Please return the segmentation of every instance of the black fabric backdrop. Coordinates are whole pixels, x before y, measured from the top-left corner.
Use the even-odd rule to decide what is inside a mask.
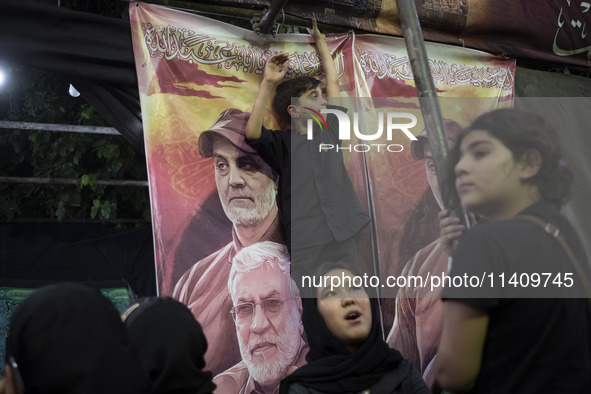
[[[44,223],[42,224],[0,224],[0,282],[17,279],[51,282],[66,281],[91,281],[124,280],[138,296],[150,296],[156,293],[152,230],[149,225],[130,230],[122,230],[95,224],[72,224]]]
[[[140,106],[129,21],[86,13],[28,0],[2,0],[0,7],[0,59],[15,64],[29,66],[66,75],[86,100],[91,105],[136,148],[143,152],[144,144]],[[152,234],[149,228],[123,233],[112,229],[85,227],[74,225],[23,225],[2,225],[2,252],[0,278],[92,280],[123,279],[128,281],[135,292],[141,295],[155,294],[154,263]],[[516,78],[516,96],[554,96],[591,97],[591,83],[590,79],[555,73],[534,71],[518,67]],[[581,237],[586,240],[587,231]]]

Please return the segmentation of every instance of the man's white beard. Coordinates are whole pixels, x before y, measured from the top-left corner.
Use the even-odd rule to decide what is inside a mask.
[[[246,343],[239,334],[238,337],[240,352],[243,360],[250,374],[255,381],[264,386],[270,385],[274,383],[278,384],[294,361],[299,351],[301,339],[299,328],[299,314],[297,308],[293,307],[286,323],[284,331],[276,336],[273,334],[267,333],[261,336],[251,333],[250,345]],[[254,362],[250,351],[256,344],[262,342],[269,342],[277,344],[277,352],[275,358],[271,360],[265,360],[261,362]],[[287,305],[282,306],[287,308]]]
[[[255,209],[241,207],[230,204],[229,206],[225,204],[223,199],[219,199],[222,201],[222,206],[226,215],[235,225],[239,225],[245,227],[253,227],[259,225],[267,216],[275,204],[275,200],[276,196],[274,184],[271,182],[263,194],[254,197],[254,201]],[[250,193],[249,197],[253,197]],[[235,193],[241,195],[241,193]]]

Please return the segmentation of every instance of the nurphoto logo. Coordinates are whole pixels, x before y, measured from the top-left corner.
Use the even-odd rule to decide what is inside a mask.
[[[312,112],[304,112],[304,114],[309,116],[316,121],[316,122],[322,131],[324,125],[324,130],[328,129],[327,123],[323,116],[318,112],[308,107],[303,107],[306,109]],[[311,119],[309,119],[308,122],[308,129],[307,127],[308,133],[308,138],[310,141],[311,137]]]
[[[417,125],[417,120],[416,116],[410,113],[402,112],[378,112],[378,129],[375,133],[371,134],[362,133],[359,128],[359,112],[353,112],[353,133],[359,140],[371,142],[380,139],[385,131],[387,141],[392,141],[394,132],[402,132],[412,141],[417,139],[410,130]],[[307,107],[305,108],[311,112],[305,112],[310,118],[307,122],[307,140],[313,140],[313,126],[314,122],[319,125],[321,131],[328,129],[327,123],[324,114],[333,114],[337,117],[338,125],[338,136],[341,141],[351,140],[351,121],[347,113],[337,109],[331,108],[323,109],[319,112]],[[386,151],[395,153],[403,151],[403,146],[399,144],[371,143],[364,143],[346,146],[321,143],[319,146],[319,151],[339,150],[345,150],[359,152],[367,152],[371,150]]]

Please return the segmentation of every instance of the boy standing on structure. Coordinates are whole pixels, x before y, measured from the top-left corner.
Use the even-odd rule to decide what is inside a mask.
[[[269,58],[265,67],[263,79],[246,127],[245,137],[247,141],[272,168],[280,174],[279,204],[286,227],[286,237],[291,257],[292,275],[300,288],[302,275],[312,275],[316,266],[323,262],[340,260],[353,263],[357,272],[357,249],[354,237],[369,222],[369,218],[363,209],[356,195],[343,162],[343,156],[339,149],[322,149],[326,146],[340,147],[338,122],[335,115],[326,115],[326,127],[313,129],[312,140],[308,140],[307,129],[311,114],[330,107],[346,112],[346,108],[328,105],[322,94],[319,80],[306,76],[283,81],[287,70],[288,55],[281,53]],[[313,20],[313,34],[326,78],[326,89],[328,100],[333,104],[338,104],[340,95],[338,75],[324,36],[317,28],[316,20]],[[274,131],[266,129],[263,125],[267,103],[274,89],[275,93],[273,107],[283,123],[291,129]]]

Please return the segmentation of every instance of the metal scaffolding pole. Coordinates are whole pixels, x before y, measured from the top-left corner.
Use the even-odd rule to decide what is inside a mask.
[[[442,181],[449,149],[447,137],[435,86],[431,72],[414,0],[397,0],[397,4],[405,41],[417,92],[432,153],[443,201],[446,206],[449,202],[450,189]],[[461,207],[445,207],[450,210],[452,216],[459,217],[468,229],[469,221],[467,215]]]
[[[72,125],[57,124],[37,123],[10,121],[0,121],[0,129],[4,129],[37,130],[49,131],[68,132],[89,133],[96,134],[121,135],[115,128],[109,127],[90,126]]]
[[[12,183],[35,184],[48,184],[53,185],[57,184],[68,185],[78,185],[82,184],[82,180],[78,178],[51,178],[29,177],[16,177],[0,176],[0,183]],[[148,187],[148,181],[134,180],[95,180],[92,185],[115,186]]]
[[[264,14],[261,18],[259,25],[260,31],[262,34],[266,34],[270,32],[271,28],[274,26],[276,18],[286,4],[288,0],[274,0],[269,8]]]

